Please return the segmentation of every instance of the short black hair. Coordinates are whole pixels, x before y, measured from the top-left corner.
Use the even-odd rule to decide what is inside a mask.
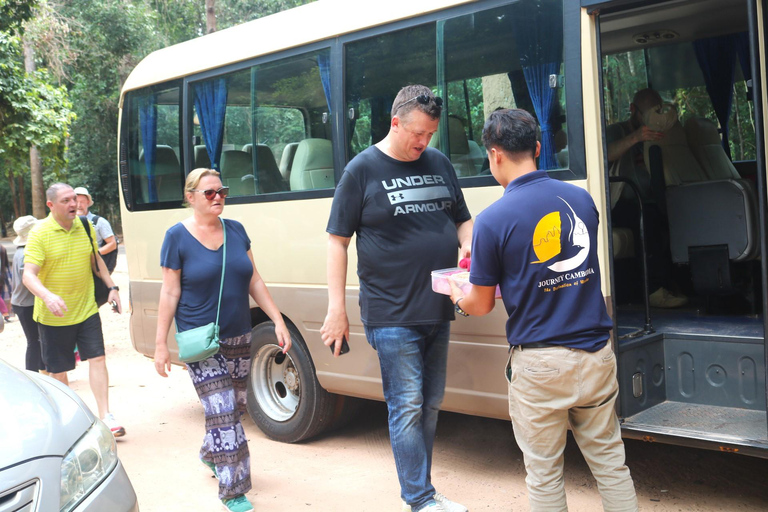
[[[490,114],[483,127],[482,138],[483,144],[489,151],[493,146],[504,151],[514,158],[523,154],[528,154],[535,159],[537,144],[538,122],[530,113],[522,109],[499,109]]]
[[[426,104],[423,104],[418,101],[413,101],[417,96],[424,95],[434,100],[435,96],[430,88],[422,85],[407,85],[400,90],[392,104],[391,117],[394,118],[396,114],[401,118],[405,117],[412,111],[417,109],[434,119],[439,119],[443,108],[434,101],[430,101]]]

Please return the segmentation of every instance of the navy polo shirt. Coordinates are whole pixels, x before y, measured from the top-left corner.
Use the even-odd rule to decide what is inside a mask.
[[[500,286],[503,302],[509,318],[506,325],[507,338],[511,345],[534,343],[550,343],[593,352],[603,348],[613,324],[607,313],[601,289],[597,249],[598,212],[592,199],[586,191],[574,185],[549,178],[545,171],[536,171],[517,178],[508,185],[502,197],[477,216],[474,226],[470,283],[484,286]]]

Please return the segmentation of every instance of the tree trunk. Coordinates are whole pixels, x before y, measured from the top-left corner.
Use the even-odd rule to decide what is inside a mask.
[[[26,200],[26,196],[24,183],[24,179],[22,175],[19,175],[18,178],[19,183],[18,185],[19,195],[18,193],[19,203],[19,211],[22,212],[19,216],[22,216],[27,214]]]
[[[214,33],[216,30],[215,1],[216,0],[205,0],[206,20],[206,34]]]
[[[33,214],[36,218],[41,219],[45,217],[45,205],[44,188],[41,163],[38,149],[34,144],[29,149],[30,155],[31,185],[32,204]],[[32,74],[35,70],[34,51],[31,45],[25,39],[24,44],[25,70],[28,74]]]
[[[18,218],[20,216],[19,211],[20,211],[18,197],[19,197],[16,192],[15,187],[14,178],[11,172],[12,171],[8,171],[8,177],[11,195],[15,218]]]

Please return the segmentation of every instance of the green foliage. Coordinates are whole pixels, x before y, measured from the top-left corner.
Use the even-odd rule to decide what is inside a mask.
[[[273,14],[302,5],[310,3],[315,0],[263,0],[256,2],[252,0],[229,0],[227,1],[217,0],[216,5],[217,25],[217,29],[220,30],[246,22]],[[206,26],[203,18],[202,23],[202,28]]]
[[[38,2],[35,0],[0,0],[0,32],[13,33],[20,30],[23,23],[32,17],[33,10]]]
[[[69,126],[76,117],[66,91],[64,87],[51,85],[53,81],[47,70],[43,69],[25,75],[20,63],[21,55],[18,39],[4,33],[0,33],[0,104],[0,156],[7,165],[15,166],[24,165],[30,146],[35,145],[40,148],[43,159],[43,164],[59,174],[64,168],[65,163],[64,150],[64,141],[69,135]]]

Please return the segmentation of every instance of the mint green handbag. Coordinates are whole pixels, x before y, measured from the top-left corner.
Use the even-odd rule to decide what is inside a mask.
[[[224,281],[226,262],[226,227],[222,218],[221,221],[224,235],[222,272],[216,321],[205,325],[182,332],[177,332],[175,336],[179,349],[179,357],[181,361],[186,363],[202,361],[216,354],[219,350],[219,315]]]

